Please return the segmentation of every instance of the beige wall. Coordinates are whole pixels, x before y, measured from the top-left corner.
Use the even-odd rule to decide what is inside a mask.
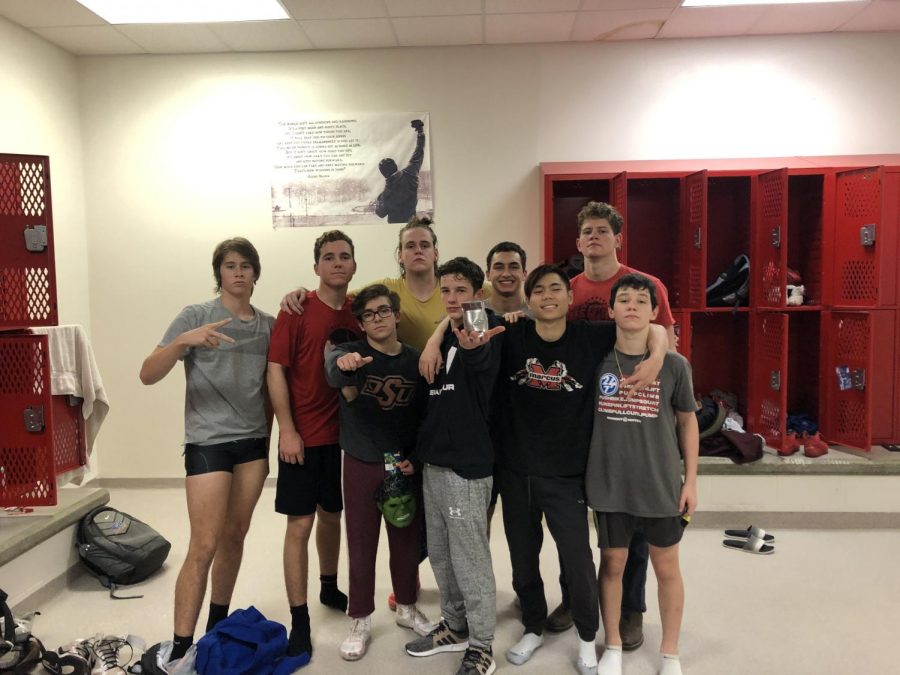
[[[538,163],[544,161],[900,152],[900,91],[888,83],[900,81],[900,42],[896,33],[596,44],[449,48],[277,54],[83,58],[78,61],[83,137],[84,186],[89,216],[90,302],[94,345],[113,406],[100,437],[104,477],[179,476],[183,377],[178,372],[151,388],[142,387],[136,378],[140,364],[181,306],[211,296],[209,258],[215,242],[238,233],[249,237],[261,251],[264,272],[254,300],[262,308],[274,312],[279,297],[296,283],[313,284],[311,246],[319,230],[272,231],[269,217],[269,152],[274,122],[301,114],[398,110],[430,111],[436,210],[442,258],[465,254],[478,260],[500,238],[520,241],[538,262],[541,242]],[[351,230],[358,247],[359,281],[395,272],[391,252],[397,227],[385,225]]]
[[[49,155],[55,233],[56,261],[60,323],[80,323],[90,331],[90,307],[88,287],[87,233],[83,185],[83,157],[77,64],[76,58],[25,30],[0,18],[0,153]]]

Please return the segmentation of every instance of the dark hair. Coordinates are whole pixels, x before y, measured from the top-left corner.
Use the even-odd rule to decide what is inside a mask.
[[[568,292],[571,288],[569,279],[564,270],[559,266],[555,264],[542,264],[530,272],[525,281],[524,288],[526,298],[530,298],[534,288],[542,277],[552,274],[559,276]]]
[[[254,284],[259,278],[261,274],[261,267],[258,253],[256,249],[249,240],[242,237],[236,237],[220,242],[216,247],[213,254],[212,263],[214,277],[216,282],[215,291],[218,294],[221,290],[221,265],[226,255],[231,252],[237,253],[249,262],[253,268],[255,277]]]
[[[619,290],[623,288],[635,290],[646,290],[649,294],[651,302],[651,306],[654,310],[657,306],[657,297],[656,284],[648,277],[639,273],[629,273],[618,279],[612,287],[609,302],[609,306],[614,308],[616,296]]]
[[[389,177],[398,171],[398,166],[393,158],[383,158],[379,163],[378,167],[380,172],[385,178]]]
[[[348,243],[351,249],[351,256],[355,261],[355,250],[353,242],[351,238],[340,230],[331,230],[325,232],[316,239],[314,245],[314,261],[318,265],[322,247],[327,243],[339,241],[344,241]]]
[[[458,257],[450,260],[439,267],[437,273],[439,277],[450,275],[459,276],[467,280],[471,283],[473,291],[476,292],[482,288],[484,283],[484,272],[478,265],[468,258],[462,257]]]
[[[526,254],[523,248],[514,242],[504,241],[497,244],[491,248],[487,255],[486,264],[486,269],[490,270],[494,254],[500,252],[511,252],[519,254],[523,269],[526,269]]]
[[[365,309],[366,304],[372,300],[379,297],[386,297],[392,310],[397,313],[400,308],[400,298],[398,294],[390,290],[384,284],[372,284],[362,289],[354,298],[351,305],[351,311],[357,319],[361,319],[361,316]]]
[[[433,247],[437,248],[438,238],[433,228],[434,222],[427,216],[421,216],[413,215],[410,219],[399,231],[398,236],[398,245],[396,250],[399,258],[403,243],[403,234],[408,231],[419,228],[425,229],[430,233]],[[406,272],[405,267],[402,262],[398,262],[401,272],[401,277],[405,277]],[[435,260],[435,274],[438,275],[438,264]]]
[[[614,206],[604,202],[589,201],[578,213],[577,218],[578,233],[580,237],[582,227],[585,220],[597,219],[598,220],[604,219],[608,221],[614,234],[620,234],[625,220]]]

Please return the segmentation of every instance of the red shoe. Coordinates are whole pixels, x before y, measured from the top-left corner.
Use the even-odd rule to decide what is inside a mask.
[[[808,433],[804,432],[801,439],[804,449],[804,455],[811,458],[816,458],[828,453],[828,446],[821,438],[818,432],[810,436]]]
[[[801,449],[801,444],[797,437],[796,432],[792,431],[788,431],[785,436],[783,447],[777,449],[778,454],[782,456],[789,456],[794,454]]]
[[[396,599],[395,593],[391,592],[388,597],[388,604],[390,611],[396,611],[397,604]],[[417,596],[421,588],[420,581],[417,572],[417,581],[416,586]]]

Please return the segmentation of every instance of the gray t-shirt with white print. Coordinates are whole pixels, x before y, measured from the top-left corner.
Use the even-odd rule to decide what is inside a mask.
[[[613,349],[599,366],[595,394],[594,424],[585,481],[588,504],[596,511],[625,513],[645,517],[666,517],[679,515],[679,503],[682,484],[682,469],[676,425],[676,411],[694,412],[696,408],[690,366],[684,357],[674,352],[667,353],[657,380],[649,387],[629,400],[625,398],[627,392],[619,384],[623,374],[629,376],[643,357],[625,355]]]
[[[168,328],[158,346],[165,347],[182,333],[207,324],[231,318],[231,322],[219,328],[218,332],[235,339],[235,344],[222,341],[217,348],[191,347],[183,355],[186,383],[185,412],[185,442],[200,445],[208,445],[249,438],[263,438],[268,436],[263,389],[266,376],[268,346],[274,319],[271,315],[254,308],[254,316],[247,320],[240,319],[225,308],[220,297],[206,302],[185,307]]]

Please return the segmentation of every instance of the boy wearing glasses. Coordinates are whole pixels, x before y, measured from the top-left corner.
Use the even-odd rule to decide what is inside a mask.
[[[418,428],[424,411],[425,399],[424,381],[418,374],[419,351],[400,342],[397,337],[400,309],[400,297],[380,283],[364,288],[354,299],[351,308],[366,339],[340,345],[326,356],[325,368],[328,384],[340,390],[340,441],[343,452],[343,489],[349,560],[349,599],[350,633],[339,648],[342,658],[351,661],[363,658],[371,637],[371,616],[374,611],[376,557],[382,517],[373,496],[389,472],[396,468],[409,477],[416,473],[408,455],[414,450]],[[420,481],[415,481],[418,506],[412,519],[406,527],[387,526],[392,584],[397,603],[395,623],[426,636],[433,627],[416,606],[422,508]]]

